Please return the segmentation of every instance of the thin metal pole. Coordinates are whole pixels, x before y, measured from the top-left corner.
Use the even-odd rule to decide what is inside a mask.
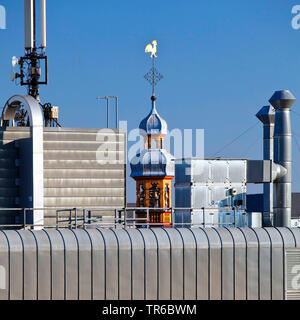
[[[120,209],[119,211],[118,217],[119,221],[118,219],[118,224],[121,224],[122,212]]]
[[[72,226],[72,210],[70,210],[69,213],[69,227],[71,230]]]
[[[205,209],[203,206],[203,226],[205,229]]]
[[[26,228],[26,209],[23,209],[23,217],[24,231]]]
[[[116,129],[119,129],[119,118],[118,103],[118,97],[114,98],[116,99]]]
[[[86,209],[83,209],[83,227],[85,230],[86,226]]]
[[[58,229],[58,216],[59,212],[60,211],[56,210],[56,229]]]
[[[233,207],[234,217],[234,228],[236,225],[236,212],[235,207]]]
[[[75,207],[75,229],[77,229],[77,210]]]
[[[109,98],[106,98],[107,104],[107,128],[109,128]]]
[[[125,207],[124,209],[124,226],[126,229],[127,225],[127,211]]]
[[[147,227],[149,230],[149,209],[147,209]]]
[[[88,223],[91,224],[91,210],[89,210],[88,213]]]

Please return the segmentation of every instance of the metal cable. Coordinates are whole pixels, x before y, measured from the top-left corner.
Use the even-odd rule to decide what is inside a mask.
[[[261,138],[261,135],[259,135],[255,140],[254,142],[249,145],[248,146],[245,150],[244,155],[245,153],[245,156],[249,155],[249,152],[256,144]]]
[[[294,133],[292,133],[294,137],[293,141],[295,141],[297,148],[300,154],[300,146],[299,142],[297,138],[297,135],[299,138],[299,135],[298,135],[293,132]],[[297,177],[300,178],[300,176],[299,172],[296,168],[296,166],[293,166],[293,172],[296,173]]]
[[[232,140],[232,141],[227,144],[217,152],[216,153],[212,155],[212,159],[214,157],[225,149],[231,145],[239,139],[248,132],[259,124],[260,123],[259,121],[254,125],[253,125],[247,129],[238,136]]]

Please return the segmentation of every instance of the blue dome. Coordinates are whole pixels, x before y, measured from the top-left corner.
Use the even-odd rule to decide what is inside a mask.
[[[139,128],[142,136],[143,135],[167,135],[167,134],[168,129],[166,121],[159,115],[156,109],[155,102],[155,100],[153,100],[152,105],[152,109],[148,116],[140,122]]]
[[[130,165],[131,167],[131,177],[135,178],[136,177],[153,176],[157,177],[158,176],[174,176],[175,168],[174,157],[165,150],[163,149],[150,149],[148,150],[142,150],[141,152],[131,159]]]

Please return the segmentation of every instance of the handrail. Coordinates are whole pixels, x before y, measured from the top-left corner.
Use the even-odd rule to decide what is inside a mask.
[[[238,213],[246,217],[245,224],[246,225],[248,217],[247,212],[237,207],[225,206],[227,207],[191,208],[181,208],[173,207],[169,208],[137,207],[99,207],[91,208],[87,207],[73,208],[60,207],[42,208],[0,208],[0,215],[2,211],[18,211],[21,218],[23,215],[23,223],[9,224],[0,224],[0,228],[33,228],[37,227],[50,228],[72,228],[76,229],[79,227],[85,228],[95,226],[112,227],[112,226],[116,228],[120,226],[127,228],[145,227],[148,228],[155,226],[170,226],[174,227],[179,226],[183,227],[188,226],[200,226],[204,227],[211,226],[236,226]],[[44,218],[51,219],[56,219],[55,225],[47,226],[39,224],[32,224],[27,222],[28,213],[31,213],[37,210],[50,211],[55,211],[55,215],[48,215]],[[179,211],[202,211],[202,222],[195,223],[187,222],[175,222],[174,214]],[[166,212],[171,214],[171,223],[151,222],[149,220],[151,211]],[[233,222],[210,222],[206,221],[206,215],[214,215],[221,211],[233,218]],[[104,216],[100,214],[103,212],[114,212],[114,216],[112,215]],[[144,211],[146,217],[137,217],[137,213],[142,213]],[[17,217],[18,215],[13,215]]]

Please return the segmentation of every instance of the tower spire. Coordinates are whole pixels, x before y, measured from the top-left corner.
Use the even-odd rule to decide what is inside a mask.
[[[153,39],[152,44],[148,44],[145,49],[145,53],[151,53],[150,57],[152,60],[152,67],[150,70],[144,77],[150,84],[152,87],[152,95],[151,99],[154,104],[155,98],[155,88],[159,81],[163,79],[163,75],[159,73],[159,72],[155,67],[155,60],[157,57],[156,52],[157,54],[157,41]]]
[[[166,121],[158,114],[155,104],[156,99],[155,92],[155,88],[157,84],[163,77],[155,68],[155,61],[157,49],[157,41],[154,40],[151,44],[146,45],[145,53],[151,53],[152,67],[150,71],[145,75],[145,79],[149,82],[152,88],[152,94],[151,98],[152,104],[152,108],[149,114],[141,122],[139,126],[140,132],[144,139],[144,149],[139,152],[131,161],[131,177],[136,181],[137,207],[148,208],[148,212],[142,209],[136,212],[137,218],[142,219],[152,226],[165,227],[171,226],[172,222],[171,197],[172,180],[175,174],[175,170],[174,157],[164,149],[163,141],[168,132]]]

